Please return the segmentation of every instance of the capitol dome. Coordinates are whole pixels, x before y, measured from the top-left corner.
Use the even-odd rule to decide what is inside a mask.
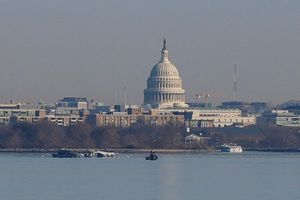
[[[168,51],[166,48],[166,40],[164,40],[163,48],[161,52],[161,59],[152,69],[149,77],[147,81],[147,87],[144,91],[144,104],[150,104],[155,107],[172,107],[175,105],[185,105],[185,91],[182,87],[182,81],[179,74],[177,67],[169,61]]]
[[[177,69],[175,65],[170,62],[161,62],[157,64],[152,68],[150,75],[150,77],[167,76],[174,76],[179,77],[179,74]]]

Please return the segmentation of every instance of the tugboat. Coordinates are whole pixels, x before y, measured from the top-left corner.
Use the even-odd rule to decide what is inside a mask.
[[[79,157],[81,156],[77,153],[69,150],[63,149],[61,151],[60,149],[57,153],[53,153],[52,156],[52,157],[57,158],[74,158]]]
[[[146,157],[146,160],[157,160],[158,158],[157,154],[156,156],[155,153],[151,150],[150,154],[148,154],[150,155]]]

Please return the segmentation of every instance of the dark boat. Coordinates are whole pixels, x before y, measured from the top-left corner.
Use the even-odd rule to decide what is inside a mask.
[[[155,153],[152,151],[151,151],[149,156],[146,157],[146,160],[157,160],[158,158],[157,154],[156,156]]]
[[[75,152],[68,150],[62,149],[64,150],[60,150],[56,153],[54,153],[53,152],[52,157],[59,158],[72,158],[79,157],[79,154]]]

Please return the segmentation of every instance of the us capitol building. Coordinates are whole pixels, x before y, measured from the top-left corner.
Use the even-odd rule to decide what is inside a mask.
[[[106,126],[127,127],[138,124],[142,125],[159,126],[167,125],[193,127],[215,127],[236,126],[241,127],[250,125],[256,123],[256,116],[243,116],[240,109],[226,109],[189,106],[185,102],[185,91],[182,86],[182,81],[176,66],[169,61],[168,51],[166,47],[166,42],[164,39],[163,47],[161,51],[161,59],[152,69],[149,77],[147,81],[147,87],[144,91],[144,98],[145,110],[144,107],[133,105],[128,108],[124,100],[124,111],[120,105],[115,105],[113,109],[108,105],[101,105],[95,104],[89,107],[87,98],[75,97],[66,97],[60,101],[56,102],[55,106],[51,111],[47,111],[43,108],[28,108],[27,105],[15,104],[0,104],[0,125],[6,125],[21,122],[36,123],[42,120],[47,120],[60,126],[70,126],[79,123],[88,123],[99,127]],[[287,119],[285,114],[284,118]]]
[[[166,40],[164,39],[163,47],[161,51],[161,58],[159,62],[151,69],[150,75],[147,81],[147,87],[144,91],[144,103],[145,105],[149,104],[153,107],[163,108],[176,107],[188,107],[185,103],[185,91],[182,86],[182,81],[179,75],[178,69],[174,64],[170,62],[167,48],[166,47]]]

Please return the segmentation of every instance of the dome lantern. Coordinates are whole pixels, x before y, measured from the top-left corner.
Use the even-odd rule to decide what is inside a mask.
[[[161,51],[161,62],[169,62],[168,53],[168,51],[166,47],[166,39],[164,39],[163,43],[163,47]]]

